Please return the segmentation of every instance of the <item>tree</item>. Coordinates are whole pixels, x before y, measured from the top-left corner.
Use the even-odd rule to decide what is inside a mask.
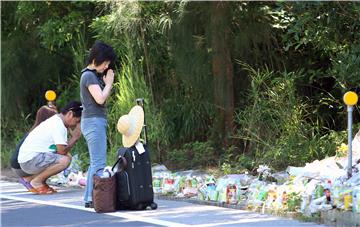
[[[234,130],[234,98],[233,75],[233,64],[231,50],[232,43],[231,22],[231,12],[230,3],[226,2],[212,2],[211,7],[211,37],[212,59],[212,64],[214,83],[214,103],[217,109],[217,116],[215,119],[215,124],[226,148],[229,145],[228,136],[233,134]]]
[[[3,77],[2,96],[2,103],[3,109],[2,114],[7,119],[15,119],[20,117],[21,112],[26,114],[34,112],[41,104],[46,103],[43,97],[46,89],[51,89],[56,90],[66,83],[68,78],[74,71],[75,62],[73,54],[74,47],[79,43],[79,34],[91,34],[87,31],[87,27],[94,15],[95,4],[91,2],[23,2],[3,2],[1,7],[2,15],[2,73]],[[84,39],[92,43],[92,38],[88,36]],[[61,95],[62,91],[58,91],[58,96]],[[81,59],[82,64],[85,59]]]

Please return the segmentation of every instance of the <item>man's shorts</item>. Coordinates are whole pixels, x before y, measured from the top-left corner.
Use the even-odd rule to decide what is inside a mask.
[[[19,163],[21,167],[21,169],[27,173],[32,174],[38,174],[45,170],[46,168],[59,162],[60,159],[64,157],[65,156],[56,153],[48,152],[41,152],[43,153],[38,153],[35,157],[28,161],[24,163]]]
[[[28,177],[32,175],[33,174],[29,174],[25,172],[20,168],[20,169],[11,168],[12,170],[17,176],[22,177]]]

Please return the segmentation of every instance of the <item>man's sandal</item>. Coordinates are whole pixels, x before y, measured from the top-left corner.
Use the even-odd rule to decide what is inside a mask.
[[[45,182],[44,186],[46,187],[54,193],[57,193],[57,190],[51,187],[47,184]]]
[[[32,188],[36,191],[33,193],[41,195],[47,194],[51,194],[55,193],[46,186],[44,185],[41,186],[36,188],[34,187]]]
[[[32,185],[31,186],[30,182],[26,181],[24,178],[20,177],[19,182],[20,183],[25,187],[26,187],[26,188],[29,192],[33,192],[34,191]]]

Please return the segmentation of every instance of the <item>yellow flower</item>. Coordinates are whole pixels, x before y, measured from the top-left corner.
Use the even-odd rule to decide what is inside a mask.
[[[336,156],[339,157],[343,157],[347,155],[348,148],[347,144],[343,143],[341,145],[337,147],[336,152]]]

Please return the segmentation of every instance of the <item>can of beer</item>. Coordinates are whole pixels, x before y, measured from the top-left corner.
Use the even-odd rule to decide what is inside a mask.
[[[352,208],[352,195],[350,194],[345,194],[344,197],[344,209],[347,210],[351,210]]]

